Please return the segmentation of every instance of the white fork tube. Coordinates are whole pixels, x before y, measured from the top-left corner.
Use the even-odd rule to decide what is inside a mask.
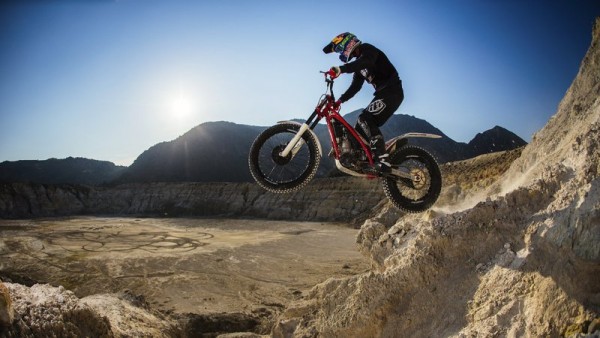
[[[305,141],[301,138],[294,147],[291,151],[292,155],[292,158],[295,157],[295,156],[305,143]]]
[[[309,128],[308,124],[304,123],[305,124],[302,124],[298,132],[297,133],[288,144],[284,150],[280,153],[280,156],[284,157],[288,156],[288,155],[297,144],[306,130],[310,129]]]

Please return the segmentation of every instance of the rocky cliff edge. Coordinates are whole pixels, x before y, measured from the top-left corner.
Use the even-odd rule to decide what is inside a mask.
[[[596,21],[591,45],[581,65],[579,73],[560,104],[556,113],[501,178],[484,192],[462,197],[472,200],[471,206],[459,208],[439,208],[422,215],[406,216],[392,222],[385,207],[379,216],[364,222],[357,240],[360,250],[371,259],[374,271],[350,278],[329,280],[315,287],[307,298],[291,305],[280,318],[273,332],[275,337],[384,337],[407,336],[415,337],[584,336],[596,331],[600,307],[600,183],[598,176],[600,168],[600,17]]]

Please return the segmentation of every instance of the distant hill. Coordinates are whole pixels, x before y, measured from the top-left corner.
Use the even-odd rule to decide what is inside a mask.
[[[239,182],[252,180],[247,161],[250,145],[264,127],[241,125],[229,122],[209,122],[197,126],[173,141],[160,143],[143,152],[115,183],[166,181],[164,182],[187,181],[202,181],[206,182],[227,181]]]
[[[175,140],[155,145],[140,155],[115,183],[166,181],[242,182],[251,180],[247,161],[249,149],[256,136],[266,128],[225,122],[210,122],[199,125]],[[475,139],[468,144],[456,142],[424,120],[407,115],[399,114],[391,117],[382,129],[386,139],[408,132],[424,132],[442,135],[443,139],[411,139],[411,143],[425,147],[442,163],[465,159],[493,151],[505,150],[517,148],[527,143],[505,129],[498,127],[477,135],[484,135]],[[322,122],[314,129],[323,147],[324,155],[318,175],[325,176],[334,171],[334,162],[326,156],[331,148],[326,126]],[[361,111],[357,110],[344,116],[353,126]]]
[[[474,157],[480,154],[490,153],[509,150],[526,145],[526,142],[515,134],[499,126],[495,126],[495,127],[482,133],[478,133],[468,144],[468,157]]]
[[[110,182],[117,178],[127,168],[122,166],[116,166],[113,162],[95,160],[83,158],[77,158],[69,157],[65,159],[31,160],[11,161],[7,161],[0,163],[0,182],[26,182],[50,184],[60,184],[65,183],[91,185],[98,185]]]
[[[81,158],[53,159],[42,161],[21,161],[0,163],[0,182],[67,183],[93,185],[144,182],[252,182],[247,160],[250,146],[259,133],[268,127],[244,125],[221,121],[204,123],[193,128],[183,135],[174,140],[157,144],[145,151],[128,167],[117,166],[110,162],[85,159]],[[429,150],[440,163],[461,160],[492,152],[514,149],[523,146],[526,142],[511,132],[498,126],[478,134],[467,144],[455,141],[426,121],[409,115],[400,114],[392,116],[381,129],[386,139],[409,132],[424,132],[441,135],[442,139],[410,139],[410,143],[422,146]],[[323,177],[336,173],[333,160],[327,157],[331,147],[326,126],[322,123],[315,128],[315,132],[320,139],[324,154],[317,176]],[[361,110],[357,110],[344,116],[350,124],[354,125]]]

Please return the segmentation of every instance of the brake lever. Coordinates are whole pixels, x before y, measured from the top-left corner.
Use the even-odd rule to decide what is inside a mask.
[[[322,74],[324,74],[325,80],[328,83],[333,83],[333,79],[329,78],[328,77],[328,72],[326,71],[318,71]]]

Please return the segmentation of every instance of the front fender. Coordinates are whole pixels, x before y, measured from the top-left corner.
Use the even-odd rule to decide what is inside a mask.
[[[310,132],[316,141],[318,150],[320,155],[321,155],[322,157],[323,153],[320,141],[319,139],[312,129],[308,128],[307,131]],[[291,121],[288,120],[284,121],[278,121],[277,124],[291,124],[298,125],[299,127],[303,125],[304,124],[295,121]]]

